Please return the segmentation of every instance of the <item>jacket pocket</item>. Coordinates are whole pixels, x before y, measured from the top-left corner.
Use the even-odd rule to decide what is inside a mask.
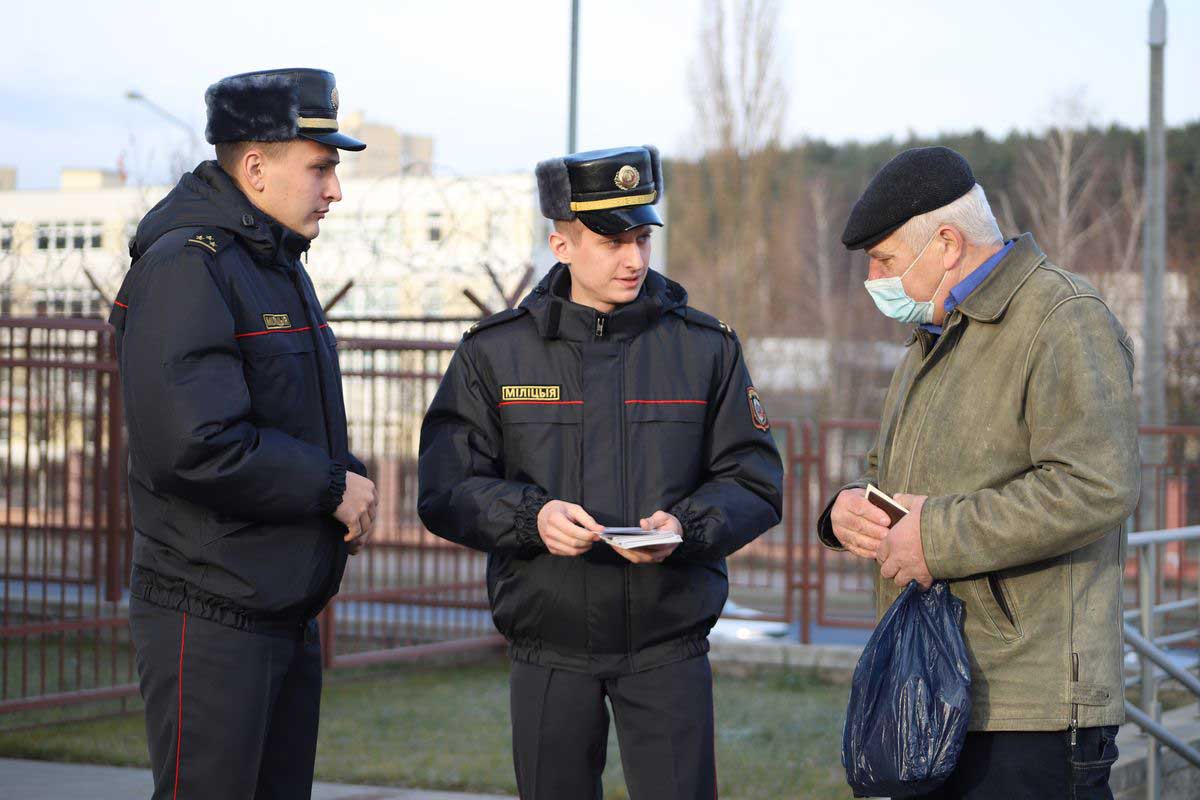
[[[201,547],[206,546],[235,532],[255,524],[251,521],[230,517],[213,512],[205,515],[201,524]]]
[[[581,469],[582,425],[582,405],[573,403],[531,402],[501,405],[500,410],[506,479],[535,484],[558,498],[578,497],[578,481]]]
[[[625,413],[629,434],[629,467],[632,486],[649,490],[665,509],[690,494],[704,479],[705,453],[705,425],[707,406],[703,401],[659,402],[634,401],[625,403]],[[639,516],[648,515],[656,509],[638,506],[633,511]]]
[[[316,349],[311,330],[285,331],[239,339],[243,362],[243,373],[250,395],[252,419],[257,426],[279,428],[288,434],[309,442],[321,442],[323,438],[322,396],[318,373]]]
[[[986,628],[995,635],[1007,642],[1013,642],[1023,637],[1015,605],[999,572],[991,572],[971,580],[971,587],[979,608],[986,619]]]

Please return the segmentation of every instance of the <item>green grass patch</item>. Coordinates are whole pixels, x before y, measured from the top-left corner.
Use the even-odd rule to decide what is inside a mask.
[[[318,780],[509,794],[515,795],[509,727],[508,662],[500,658],[477,664],[439,667],[397,667],[327,672],[316,770]],[[745,676],[718,672],[715,681],[718,739],[718,770],[721,797],[733,800],[801,798],[849,798],[840,764],[839,750],[847,687],[822,682],[808,672],[766,671]],[[136,766],[148,766],[141,713],[132,714],[0,732],[0,756]],[[604,778],[606,800],[626,799],[615,732],[610,730],[608,765]]]

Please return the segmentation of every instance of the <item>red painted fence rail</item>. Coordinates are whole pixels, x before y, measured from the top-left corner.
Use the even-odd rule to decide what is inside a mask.
[[[0,600],[0,721],[19,712],[84,704],[136,695],[136,674],[126,621],[131,538],[126,499],[121,397],[111,328],[99,320],[1,319],[0,324]],[[424,659],[498,644],[487,609],[484,556],[431,536],[418,520],[416,459],[421,419],[452,356],[460,325],[431,320],[407,321],[402,327],[376,320],[338,325],[351,446],[365,460],[381,491],[381,514],[371,546],[349,564],[340,594],[322,616],[324,658],[330,668]],[[827,640],[831,630],[872,626],[874,565],[819,546],[814,523],[832,491],[860,474],[878,425],[868,420],[784,421],[773,426],[786,464],[785,511],[782,523],[730,559],[731,617],[785,624],[800,641]],[[1143,429],[1147,450],[1162,457],[1146,465],[1146,485],[1136,527],[1148,529],[1200,524],[1200,426]],[[1179,548],[1163,552],[1164,591],[1172,597],[1196,594],[1197,553]]]

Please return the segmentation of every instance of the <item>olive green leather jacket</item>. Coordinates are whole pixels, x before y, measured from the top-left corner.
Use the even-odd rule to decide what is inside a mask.
[[[878,440],[869,455],[867,474],[846,488],[873,483],[885,492],[928,495],[921,513],[921,538],[929,571],[965,603],[964,636],[971,660],[973,700],[970,730],[1048,730],[1118,724],[1124,721],[1121,596],[1125,541],[1123,525],[1138,500],[1140,474],[1130,338],[1093,287],[1084,280],[1049,263],[1029,233],[1020,237],[990,275],[947,318],[940,338],[918,328],[886,394]],[[891,580],[877,580],[877,611],[882,615],[901,591]],[[818,524],[821,541],[836,548],[827,507]]]

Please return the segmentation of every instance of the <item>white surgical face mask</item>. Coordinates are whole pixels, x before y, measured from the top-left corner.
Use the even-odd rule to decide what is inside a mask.
[[[936,237],[936,233],[927,242],[907,269],[898,277],[889,277],[865,281],[864,285],[878,308],[886,316],[904,324],[924,324],[932,322],[934,314],[934,300],[946,276],[945,270],[930,299],[926,301],[916,301],[908,295],[904,288],[902,280],[913,268]]]

